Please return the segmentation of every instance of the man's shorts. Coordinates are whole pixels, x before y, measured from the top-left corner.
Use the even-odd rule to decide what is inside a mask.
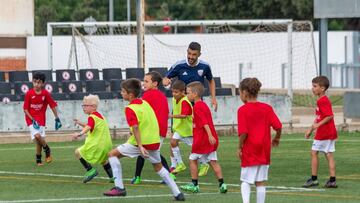
[[[35,139],[35,135],[37,134],[41,134],[39,135],[43,138],[45,138],[45,128],[44,126],[40,126],[40,128],[38,129],[36,129],[32,126],[34,125],[29,125],[29,128],[32,141],[33,140]]]
[[[313,141],[312,150],[314,151],[325,152],[323,153],[335,152],[335,140],[315,140]]]
[[[268,179],[268,173],[269,165],[256,165],[258,166],[242,167],[241,169],[241,173],[240,180],[244,182],[246,182],[250,184],[254,184],[256,182],[260,182],[267,181]]]
[[[217,154],[215,150],[214,152],[212,152],[208,154],[203,154],[191,153],[189,157],[190,160],[198,160],[200,159],[206,162],[213,161],[217,161]]]
[[[186,137],[182,137],[179,133],[175,132],[172,137],[174,139],[179,140],[184,143],[188,145],[188,146],[192,146],[193,141],[193,137],[192,136]]]
[[[134,158],[142,155],[138,147],[128,143],[124,143],[124,144],[119,145],[116,149],[123,155],[132,158]],[[159,163],[161,163],[160,152],[160,150],[147,150],[149,154],[149,157],[145,158],[144,156],[144,158],[148,160],[152,163],[154,164]]]

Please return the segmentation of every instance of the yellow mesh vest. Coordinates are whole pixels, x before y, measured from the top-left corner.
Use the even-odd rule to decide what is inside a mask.
[[[138,121],[138,125],[140,133],[141,139],[142,144],[145,145],[151,144],[160,143],[160,139],[158,122],[155,114],[153,110],[149,104],[144,100],[142,100],[143,104],[131,104],[126,107],[128,107],[134,111],[137,117]],[[137,143],[134,135],[133,134],[133,130],[131,127],[130,129],[132,133],[127,142],[133,145],[137,145]]]
[[[192,134],[193,127],[192,124],[193,120],[192,115],[190,115],[185,118],[181,119],[177,118],[173,118],[173,125],[172,127],[173,131],[178,133],[183,137],[187,137],[192,136],[193,132]],[[173,98],[173,115],[180,115],[181,113],[181,105],[183,101],[186,101],[191,107],[192,109],[192,106],[190,102],[187,98],[185,95],[177,104],[176,99]]]

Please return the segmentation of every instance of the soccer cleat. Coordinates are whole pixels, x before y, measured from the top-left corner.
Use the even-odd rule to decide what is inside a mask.
[[[103,193],[103,195],[108,196],[126,196],[126,192],[125,188],[123,189],[122,189],[118,187],[113,187],[112,189],[108,191]]]
[[[131,181],[131,184],[140,184],[141,182],[141,177],[139,176],[134,177]]]
[[[302,187],[307,188],[312,187],[320,185],[319,184],[318,180],[312,180],[311,178],[309,179],[304,183]]]
[[[198,193],[200,191],[199,186],[200,185],[195,186],[193,183],[189,183],[189,184],[181,186],[179,187],[182,189],[186,191],[192,192],[194,193]]]
[[[175,199],[175,201],[185,201],[185,197],[183,193],[179,193],[178,195],[174,197]]]
[[[86,183],[90,181],[95,177],[99,174],[98,173],[96,169],[94,168],[92,168],[92,169],[86,172],[85,175],[83,182],[84,183]]]
[[[219,187],[220,193],[225,193],[223,194],[227,193],[228,189],[227,190],[227,185],[224,183]]]
[[[53,159],[51,155],[50,155],[46,157],[45,160],[46,163],[51,163]]]
[[[186,170],[187,167],[186,166],[184,163],[181,163],[177,165],[175,169],[175,170],[172,171],[173,174],[179,173],[180,172]]]
[[[207,173],[209,169],[210,165],[209,167],[209,164],[205,163],[206,164],[201,164],[199,169],[198,176],[203,176],[207,175]]]
[[[335,188],[339,187],[337,186],[336,181],[332,181],[332,183],[329,179],[324,186],[326,188]]]

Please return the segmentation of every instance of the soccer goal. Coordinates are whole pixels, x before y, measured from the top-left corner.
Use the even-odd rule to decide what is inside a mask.
[[[209,63],[215,76],[221,77],[222,83],[231,84],[237,86],[242,79],[248,77],[257,77],[262,83],[262,89],[275,93],[287,94],[292,100],[294,90],[310,89],[312,78],[317,75],[317,67],[313,36],[313,25],[308,21],[276,20],[214,20],[212,21],[145,21],[144,56],[144,68],[155,67],[169,67],[177,61],[186,57],[186,50],[189,43],[193,41],[199,42],[202,46],[202,51],[201,59]],[[49,68],[69,68],[77,70],[87,68],[99,69],[116,67],[121,68],[137,67],[137,41],[136,22],[85,22],[83,23],[48,23],[49,61]],[[67,42],[67,58],[61,61],[63,65],[56,65],[56,57],[62,54],[56,54],[64,44],[61,40],[56,40],[56,34],[59,29],[67,29],[69,34]],[[308,105],[308,99],[300,98],[300,105]]]

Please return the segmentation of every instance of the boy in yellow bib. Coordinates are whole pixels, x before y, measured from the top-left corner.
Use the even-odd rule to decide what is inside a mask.
[[[126,196],[126,191],[124,187],[122,175],[122,169],[121,164],[118,158],[128,157],[135,158],[141,156],[150,161],[154,168],[155,172],[159,175],[172,191],[176,201],[184,201],[185,199],[183,194],[179,190],[175,182],[170,176],[169,172],[165,169],[161,163],[159,146],[160,148],[160,136],[158,122],[155,114],[152,108],[146,101],[139,98],[141,87],[141,82],[136,79],[128,79],[121,83],[121,94],[124,100],[129,101],[129,105],[125,109],[125,115],[131,131],[131,135],[126,143],[120,145],[116,148],[110,151],[109,156],[109,160],[114,176],[115,187],[103,194],[106,196]]]
[[[84,145],[79,148],[75,150],[75,155],[79,160],[87,171],[84,178],[83,182],[86,183],[93,179],[98,173],[96,169],[91,166],[91,164],[102,164],[105,171],[111,180],[113,177],[111,167],[107,160],[107,155],[112,148],[112,142],[109,129],[108,124],[104,116],[97,112],[97,108],[100,101],[98,96],[90,94],[90,95],[84,97],[82,106],[84,113],[89,115],[87,123],[81,123],[78,119],[74,119],[74,123],[81,126],[83,128],[80,132],[73,135],[73,139],[75,140],[85,134],[87,135]]]

